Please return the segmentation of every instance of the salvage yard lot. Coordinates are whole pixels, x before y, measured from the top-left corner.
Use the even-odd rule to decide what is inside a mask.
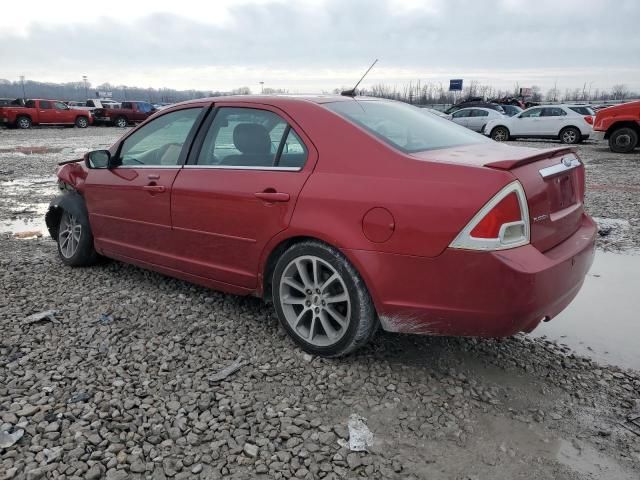
[[[545,339],[522,336],[500,340],[441,338],[380,334],[371,345],[344,359],[328,360],[303,354],[280,329],[272,308],[258,300],[222,294],[116,262],[107,262],[91,269],[66,269],[57,258],[53,241],[47,237],[25,240],[14,239],[14,231],[42,230],[42,211],[55,192],[53,175],[58,162],[79,157],[84,151],[107,147],[124,132],[119,129],[92,127],[85,129],[0,130],[0,253],[0,330],[0,431],[24,429],[24,436],[11,449],[0,449],[0,478],[145,478],[294,478],[565,479],[637,479],[640,472],[640,439],[629,420],[640,416],[640,372],[599,365]],[[640,248],[640,154],[612,154],[605,144],[586,143],[577,147],[587,167],[587,209],[600,223],[599,249],[629,253]],[[363,416],[375,439],[368,452],[351,452],[343,440],[348,438],[347,422],[352,414]],[[210,378],[242,356],[244,366],[221,381]],[[25,320],[30,314],[53,309],[56,315],[30,324]],[[559,146],[548,142],[512,142],[517,145]]]

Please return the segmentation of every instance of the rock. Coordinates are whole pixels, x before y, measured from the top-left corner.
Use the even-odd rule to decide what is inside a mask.
[[[30,404],[26,404],[17,412],[16,413],[18,417],[29,417],[33,415],[39,411],[41,409],[37,406],[31,405]]]
[[[250,443],[245,443],[243,449],[244,453],[248,456],[252,458],[255,458],[258,454],[259,449],[257,446]]]
[[[203,468],[203,466],[201,463],[197,463],[199,464],[194,465],[191,470],[191,473],[196,474],[196,475],[202,472]]]
[[[37,480],[42,478],[45,476],[46,470],[43,468],[35,468],[26,472],[26,480]]]
[[[107,471],[106,476],[106,480],[124,480],[128,478],[128,473],[124,470],[122,469],[118,470],[114,468],[112,468]]]
[[[0,448],[7,449],[11,447],[15,444],[21,439],[24,434],[24,430],[18,429],[11,433],[7,432],[9,431],[4,431],[0,432]]]

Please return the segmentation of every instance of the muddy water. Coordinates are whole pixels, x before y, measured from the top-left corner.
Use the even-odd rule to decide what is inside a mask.
[[[540,326],[532,334],[540,337],[544,335],[567,345],[579,354],[591,357],[601,363],[618,365],[625,368],[640,369],[640,255],[634,255],[597,251],[594,263],[579,294],[567,309],[551,321]]]

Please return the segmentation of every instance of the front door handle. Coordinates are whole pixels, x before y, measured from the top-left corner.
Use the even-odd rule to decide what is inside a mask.
[[[256,197],[267,202],[287,202],[290,200],[290,196],[288,193],[278,192],[270,192],[264,191],[266,192],[259,192],[255,193],[255,197]]]
[[[166,191],[166,187],[162,185],[145,185],[147,186],[143,186],[143,190],[153,194],[154,193],[163,193]]]

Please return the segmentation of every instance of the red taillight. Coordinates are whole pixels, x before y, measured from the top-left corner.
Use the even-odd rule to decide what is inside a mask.
[[[588,115],[583,117],[588,124],[593,125],[593,117],[590,115]]]
[[[471,237],[478,238],[495,239],[499,237],[500,230],[502,225],[520,221],[522,217],[518,198],[515,192],[511,192],[486,214],[486,215],[473,229],[470,233]]]

